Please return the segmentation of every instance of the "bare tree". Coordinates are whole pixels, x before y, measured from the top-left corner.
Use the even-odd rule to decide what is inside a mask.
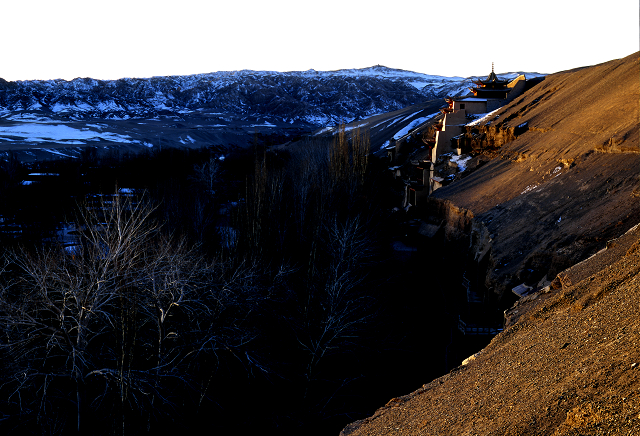
[[[318,287],[310,286],[302,309],[303,328],[299,329],[297,335],[298,344],[307,352],[306,378],[309,382],[314,379],[316,369],[325,356],[348,349],[372,315],[370,299],[361,287],[364,279],[363,264],[370,256],[371,242],[367,237],[359,218],[348,218],[343,224],[336,219],[325,227],[322,240],[322,250],[325,261],[318,264],[315,274],[314,282],[321,285]]]
[[[216,356],[219,349],[234,350],[246,344],[254,335],[241,322],[252,304],[265,296],[255,288],[257,272],[254,267],[239,266],[233,269],[224,264],[206,262],[183,241],[163,237],[151,218],[154,209],[146,202],[117,196],[85,207],[81,214],[81,244],[65,254],[60,247],[39,250],[33,254],[14,252],[5,260],[3,277],[12,277],[0,284],[0,350],[3,360],[11,362],[1,375],[2,387],[15,411],[43,426],[59,407],[62,398],[75,407],[74,427],[81,433],[89,427],[87,415],[91,409],[111,407],[118,426],[107,432],[126,434],[128,419],[133,416],[152,422],[154,411],[175,407],[172,390],[177,386],[189,389],[207,385],[196,380],[204,372],[192,370],[204,356]],[[247,352],[244,358],[253,361]]]
[[[194,168],[194,179],[205,187],[207,193],[212,196],[214,195],[217,184],[219,183],[222,172],[221,166],[218,159],[212,156],[208,161],[200,165],[196,165]]]

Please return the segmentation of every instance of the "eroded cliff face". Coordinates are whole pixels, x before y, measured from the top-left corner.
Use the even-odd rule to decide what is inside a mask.
[[[473,152],[477,153],[495,150],[512,141],[518,136],[526,131],[528,127],[527,123],[523,123],[515,127],[503,124],[497,125],[465,126],[463,134],[459,137],[452,139],[452,147],[461,149],[464,152]]]
[[[500,297],[522,282],[534,287],[544,280],[552,280],[558,272],[600,250],[607,241],[619,235],[640,221],[639,157],[640,147],[637,133],[640,92],[638,81],[638,54],[627,58],[576,71],[552,75],[498,112],[483,125],[466,127],[477,132],[466,146],[483,159],[483,165],[461,174],[460,180],[434,192],[433,197],[452,202],[457,207],[471,211],[475,221],[484,223],[489,232],[491,243],[492,268],[488,270],[485,285]],[[469,131],[465,136],[473,137]]]
[[[490,231],[483,221],[478,220],[470,210],[456,206],[452,201],[431,197],[426,200],[423,212],[425,219],[430,222],[438,222],[443,230],[441,237],[444,239],[445,249],[448,244],[456,246],[453,252],[458,264],[458,268],[464,269],[467,262],[479,262],[491,256],[492,242]]]
[[[491,305],[496,309],[500,307],[499,295],[493,290],[500,284],[486,279],[492,276],[492,272],[499,262],[493,257],[493,234],[485,222],[479,219],[470,210],[456,206],[452,201],[434,197],[429,197],[423,206],[422,212],[425,220],[432,223],[440,223],[441,234],[437,235],[426,245],[426,249],[437,253],[430,253],[444,257],[454,273],[452,277],[465,277],[473,294],[484,303]],[[459,312],[466,312],[466,305],[469,301],[469,295],[462,297],[458,308]],[[449,293],[463,285],[459,283],[452,283]],[[505,304],[511,305],[511,301]]]
[[[474,214],[470,210],[456,206],[452,201],[443,199],[433,198],[426,199],[426,213],[432,221],[444,223],[444,236],[447,241],[458,241],[469,237],[474,221]]]

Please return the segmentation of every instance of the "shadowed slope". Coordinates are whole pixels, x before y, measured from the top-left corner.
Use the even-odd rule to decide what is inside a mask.
[[[469,363],[426,385],[409,395],[391,400],[372,417],[352,424],[343,430],[342,435],[515,435],[634,434],[640,427],[640,317],[637,307],[640,302],[640,228],[636,228],[631,236],[636,241],[619,260],[573,286],[554,293],[541,294],[516,308],[524,314],[520,320],[496,338]]]

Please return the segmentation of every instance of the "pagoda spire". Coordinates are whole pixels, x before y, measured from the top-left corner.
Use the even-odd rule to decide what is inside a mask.
[[[495,72],[495,63],[492,61],[492,70],[486,80],[477,80],[473,82],[478,86],[471,89],[475,97],[486,98],[495,98],[504,99],[509,91],[507,88],[508,80],[503,80],[498,77]]]
[[[494,62],[492,62],[492,70],[490,74],[487,78],[486,82],[496,82],[500,81],[500,80],[495,73],[494,68]]]

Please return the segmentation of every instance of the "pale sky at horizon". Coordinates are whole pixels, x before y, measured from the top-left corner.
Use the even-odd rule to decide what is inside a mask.
[[[290,0],[256,1],[231,0],[217,1],[113,0],[107,3],[90,0],[6,0],[2,8],[0,77],[6,80],[21,80],[89,77],[100,79],[180,75],[248,69],[255,70],[298,71],[313,69],[320,71],[381,65],[433,75],[458,76],[487,75],[494,61],[497,73],[513,71],[549,73],[595,64],[627,56],[639,50],[639,24],[640,6],[637,0],[611,0],[605,4],[572,0],[493,1],[445,0],[400,0],[384,3],[344,0],[325,0],[314,5]]]

